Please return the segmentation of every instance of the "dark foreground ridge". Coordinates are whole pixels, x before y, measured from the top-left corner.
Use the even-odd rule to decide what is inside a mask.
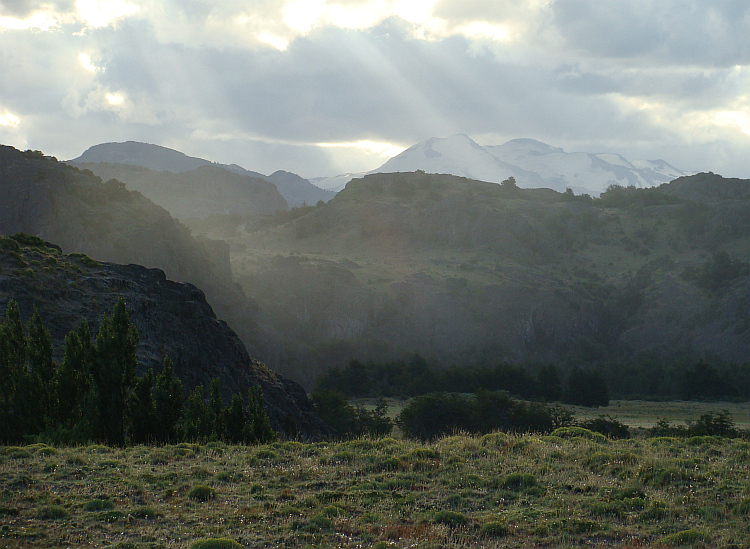
[[[320,421],[301,386],[280,376],[250,357],[245,347],[231,328],[215,316],[202,291],[193,285],[168,280],[163,271],[140,266],[98,262],[80,254],[63,255],[56,247],[20,245],[8,237],[0,237],[0,310],[4,312],[10,299],[18,302],[25,323],[36,307],[52,337],[55,349],[62,353],[64,336],[85,318],[95,334],[104,313],[110,312],[120,295],[124,297],[132,320],[139,332],[140,342],[138,347],[139,375],[149,368],[160,370],[165,354],[173,360],[176,374],[189,392],[199,383],[207,387],[213,378],[219,377],[226,401],[232,393],[245,392],[255,384],[262,387],[265,404],[275,430],[283,433],[295,430],[302,439],[317,439],[328,432],[328,427]]]

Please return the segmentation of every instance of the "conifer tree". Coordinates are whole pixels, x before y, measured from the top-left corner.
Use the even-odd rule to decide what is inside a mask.
[[[55,398],[57,393],[54,386],[56,368],[53,359],[53,353],[52,340],[48,330],[44,326],[39,311],[35,308],[27,327],[28,381],[26,388],[27,393],[23,400],[27,402],[28,432],[38,433],[51,424],[56,408]]]
[[[6,441],[15,441],[20,440],[23,430],[19,398],[19,390],[26,384],[26,367],[27,343],[19,307],[16,301],[11,299],[7,306],[5,322],[0,327],[0,437]]]
[[[91,336],[89,328],[84,319],[77,329],[68,333],[65,338],[64,353],[62,363],[56,368],[54,385],[57,393],[55,400],[57,404],[56,418],[60,426],[70,430],[82,421],[83,403],[90,386],[91,350]]]
[[[153,369],[149,368],[147,372],[136,381],[134,389],[127,397],[127,411],[130,441],[137,444],[141,444],[151,442],[155,439],[156,429],[156,412],[152,395],[155,382],[155,377]]]
[[[221,439],[225,437],[224,408],[221,397],[220,382],[219,378],[214,378],[209,387],[209,399],[206,408],[206,415],[209,431],[209,437],[217,439]]]
[[[155,436],[155,441],[162,442],[168,442],[174,440],[178,437],[177,427],[183,412],[185,400],[182,381],[174,373],[174,365],[167,355],[164,360],[162,369],[156,376],[153,393],[153,398],[156,417]]]
[[[233,394],[229,407],[224,412],[223,422],[225,433],[225,438],[227,442],[238,443],[243,442],[246,430],[247,419],[245,415],[242,399],[239,394]]]
[[[96,398],[93,402],[96,416],[91,418],[94,438],[116,445],[123,445],[125,441],[126,399],[135,384],[137,362],[136,349],[138,342],[138,331],[130,321],[126,308],[124,298],[120,297],[115,305],[112,316],[104,315],[96,340],[92,372],[93,387]]]
[[[195,441],[199,441],[208,436],[206,425],[206,409],[204,399],[204,390],[203,386],[198,384],[189,395],[186,402],[182,425],[183,434],[188,440]]]
[[[245,441],[249,443],[265,443],[270,442],[276,439],[276,435],[271,426],[270,419],[264,407],[263,400],[262,390],[260,386],[255,386],[248,389],[248,408],[247,413],[248,421],[246,427],[247,432],[244,437]]]

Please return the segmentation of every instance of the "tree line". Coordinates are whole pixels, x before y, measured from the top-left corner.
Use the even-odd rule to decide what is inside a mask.
[[[0,326],[0,442],[13,443],[34,438],[59,443],[84,443],[93,441],[115,445],[147,443],[165,443],[219,439],[237,443],[267,442],[275,438],[263,401],[260,387],[252,387],[246,395],[234,394],[228,407],[222,402],[219,379],[212,380],[206,399],[203,386],[199,385],[186,397],[182,381],[175,375],[172,361],[166,356],[160,371],[148,370],[138,377],[136,349],[140,337],[127,311],[124,298],[120,296],[111,314],[105,314],[95,338],[85,320],[65,336],[63,360],[55,363],[52,341],[37,309],[24,326],[18,305],[13,299],[8,302],[5,321]]]
[[[528,399],[588,406],[607,406],[610,398],[607,383],[598,369],[571,368],[565,377],[553,363],[532,367],[517,366],[505,363],[493,366],[453,367],[441,370],[431,367],[423,357],[415,353],[410,359],[383,363],[364,363],[352,359],[346,367],[329,369],[317,381],[317,390],[327,390],[339,392],[349,397],[411,397],[438,392],[472,393],[477,390],[502,391]]]
[[[528,400],[539,400],[586,406],[606,406],[611,398],[625,399],[738,400],[750,399],[750,364],[736,364],[685,357],[672,360],[646,356],[636,357],[627,361],[601,363],[594,367],[573,367],[550,364],[533,364],[515,365],[503,363],[492,366],[455,366],[443,369],[434,368],[422,357],[417,354],[408,359],[382,363],[351,360],[347,366],[329,369],[317,380],[317,390],[327,390],[339,392],[349,397],[411,397],[436,392],[471,393],[479,389],[494,391],[501,390]]]

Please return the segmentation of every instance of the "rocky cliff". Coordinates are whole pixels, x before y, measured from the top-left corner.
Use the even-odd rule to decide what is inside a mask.
[[[311,439],[322,437],[329,430],[317,417],[303,389],[295,383],[281,377],[250,357],[241,341],[225,322],[217,319],[201,290],[191,284],[170,281],[160,269],[95,261],[81,254],[66,255],[52,247],[19,246],[17,242],[0,236],[0,312],[4,312],[10,299],[18,301],[25,321],[31,316],[34,308],[38,309],[53,338],[58,360],[62,358],[64,336],[85,318],[95,334],[104,314],[111,311],[119,296],[125,296],[128,310],[140,336],[138,351],[140,373],[151,367],[158,371],[166,354],[174,361],[176,374],[181,378],[187,391],[199,384],[207,386],[214,377],[220,377],[225,398],[236,392],[246,392],[249,387],[258,385],[262,387],[265,403],[275,429],[283,431],[293,424],[302,438]]]

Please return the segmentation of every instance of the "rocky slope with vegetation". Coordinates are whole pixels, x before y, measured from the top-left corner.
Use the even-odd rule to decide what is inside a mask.
[[[166,355],[174,362],[174,370],[188,392],[200,384],[207,388],[212,379],[219,378],[225,399],[236,393],[245,394],[250,387],[260,386],[273,427],[283,432],[295,427],[303,438],[315,438],[327,432],[327,427],[321,423],[303,389],[295,383],[283,378],[249,356],[242,342],[226,323],[216,318],[202,291],[191,284],[171,281],[158,269],[96,261],[83,254],[64,255],[56,246],[40,245],[38,239],[18,237],[0,237],[0,311],[4,312],[10,299],[18,302],[24,322],[37,310],[51,335],[58,362],[62,359],[63,339],[85,319],[95,335],[105,313],[109,313],[120,296],[124,297],[131,320],[138,330],[139,340],[137,351],[139,375],[149,368],[159,371]]]
[[[575,364],[627,361],[701,359],[743,363],[750,354],[750,240],[750,181],[728,180],[712,174],[698,174],[652,189],[613,188],[597,199],[544,189],[519,189],[510,181],[500,185],[441,175],[403,173],[373,175],[354,180],[328,204],[294,211],[284,217],[220,228],[230,245],[235,276],[285,340],[287,373],[309,382],[321,370],[355,359],[384,361],[418,352],[437,365],[535,361]]]

